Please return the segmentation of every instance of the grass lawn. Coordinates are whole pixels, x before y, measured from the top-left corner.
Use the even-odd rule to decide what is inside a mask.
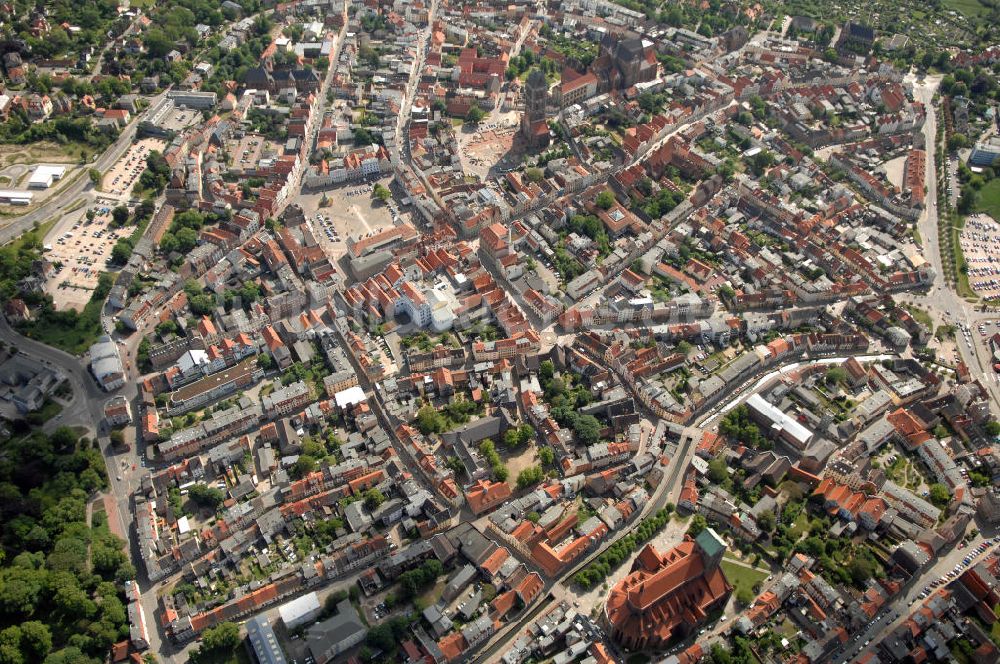
[[[802,510],[795,520],[792,526],[789,530],[789,534],[793,536],[797,539],[801,537],[804,533],[808,531],[809,525],[809,519],[805,510]]]
[[[796,625],[786,618],[777,628],[776,631],[790,640],[794,638],[799,630]]]
[[[727,579],[734,588],[734,592],[739,592],[742,588],[746,588],[750,592],[756,594],[753,587],[758,583],[764,581],[768,575],[767,571],[756,569],[751,569],[734,563],[724,558],[721,565]]]
[[[58,415],[62,411],[63,407],[56,402],[50,399],[46,399],[41,408],[28,414],[26,418],[29,423],[39,426],[52,419]]]
[[[230,653],[218,653],[205,657],[199,658],[199,661],[207,664],[253,664],[245,645],[245,640],[241,639],[241,643]]]
[[[906,305],[906,309],[917,322],[929,328],[933,328],[933,323],[930,315],[924,310],[914,306]]]
[[[32,319],[18,324],[17,329],[21,334],[35,340],[61,349],[75,355],[82,355],[103,332],[101,324],[101,313],[105,299],[114,283],[116,274],[102,273],[98,285],[82,312],[78,313],[73,309],[57,312],[47,308],[43,309]]]
[[[103,299],[97,301],[91,300],[85,306],[83,311],[73,320],[55,324],[51,321],[37,320],[32,320],[18,325],[18,331],[29,338],[60,349],[75,355],[82,355],[97,339],[103,332],[100,322],[100,313],[103,306]]]
[[[978,0],[944,0],[943,5],[945,8],[957,11],[965,16],[973,18],[987,10]]]
[[[976,200],[976,209],[990,215],[996,220],[1000,221],[1000,179],[995,178],[984,185],[978,193]]]
[[[418,596],[415,600],[418,603],[422,606],[430,606],[436,603],[440,598],[447,583],[447,577],[443,576],[436,581],[436,583]]]
[[[15,253],[19,252],[25,241],[26,237],[30,234],[38,239],[40,243],[44,241],[44,238],[59,219],[54,217],[40,224],[37,228],[22,234],[10,242],[10,245],[13,249]]]
[[[89,154],[93,153],[94,148],[85,144],[70,141],[64,144],[60,144],[53,141],[40,141],[26,145],[14,144],[5,144],[0,147],[0,169],[12,164],[35,164],[44,162],[71,163],[78,160],[82,149]]]

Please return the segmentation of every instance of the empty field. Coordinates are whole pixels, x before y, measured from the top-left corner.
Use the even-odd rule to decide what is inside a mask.
[[[33,164],[42,162],[63,163],[73,163],[79,161],[79,149],[71,145],[62,145],[48,141],[42,141],[28,145],[0,145],[0,170],[12,164]]]
[[[987,10],[978,0],[944,0],[943,5],[948,9],[957,11],[970,18],[975,17]]]

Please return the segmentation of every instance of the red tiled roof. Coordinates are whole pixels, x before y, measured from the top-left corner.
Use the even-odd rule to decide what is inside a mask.
[[[607,612],[614,638],[630,648],[657,647],[669,641],[676,631],[689,629],[703,621],[711,609],[727,599],[732,589],[719,566],[708,567],[704,557],[694,541],[687,540],[662,555],[651,545],[647,545],[640,553],[633,565],[632,571],[613,588],[607,602]]]

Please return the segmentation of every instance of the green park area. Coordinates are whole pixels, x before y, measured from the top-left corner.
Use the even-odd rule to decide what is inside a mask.
[[[996,220],[1000,221],[1000,178],[994,178],[987,182],[978,193],[976,207],[981,212],[988,214]]]
[[[769,572],[763,568],[752,567],[748,564],[726,557],[721,564],[724,573],[729,582],[733,587],[737,600],[744,604],[748,604],[757,595],[755,587],[766,579]]]

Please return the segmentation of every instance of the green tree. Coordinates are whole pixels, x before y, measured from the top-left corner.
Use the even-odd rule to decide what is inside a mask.
[[[198,651],[191,656],[192,661],[198,663],[214,661],[222,655],[230,654],[241,644],[239,625],[228,621],[207,629],[202,633],[201,642]]]
[[[600,442],[600,423],[593,415],[585,414],[577,417],[574,423],[574,431],[581,443],[588,446]]]
[[[604,210],[610,209],[615,204],[615,198],[610,190],[605,189],[598,194],[595,200],[595,204],[600,208]]]
[[[112,221],[116,226],[121,227],[128,221],[129,213],[127,206],[123,205],[119,205],[112,209]]]
[[[776,525],[776,519],[775,514],[771,511],[767,510],[762,512],[758,515],[756,520],[758,526],[763,532],[770,533],[774,532]]]
[[[951,495],[947,487],[940,483],[935,483],[930,485],[929,490],[929,496],[931,503],[938,507],[944,507],[951,501]]]
[[[465,118],[465,121],[471,124],[478,125],[486,116],[486,112],[476,104],[473,104],[470,108]]]
[[[386,498],[379,489],[372,487],[365,492],[364,497],[365,506],[370,510],[372,510],[380,506],[385,502]]]
[[[700,514],[695,514],[690,521],[687,533],[692,537],[696,537],[707,528],[707,522],[704,516]]]
[[[133,252],[133,247],[130,240],[127,238],[120,238],[112,248],[111,257],[112,261],[118,265],[123,265],[127,264]]]
[[[550,360],[543,360],[539,366],[539,379],[543,386],[548,382],[551,381],[554,375],[554,363]]]
[[[50,628],[41,621],[34,620],[25,622],[20,625],[21,637],[21,648],[29,661],[42,661],[52,648],[53,642]]]
[[[548,446],[543,446],[538,449],[538,456],[540,463],[544,466],[549,466],[553,464],[555,460],[555,454],[552,448]]]
[[[540,466],[536,465],[524,469],[519,473],[517,478],[516,483],[518,489],[523,489],[536,484],[544,478],[544,472]]]
[[[728,467],[725,458],[721,457],[716,457],[709,461],[707,475],[709,480],[716,484],[722,484],[728,477]]]
[[[440,433],[445,430],[446,423],[444,417],[429,403],[423,406],[418,410],[416,419],[417,427],[423,434]]]
[[[741,587],[736,594],[736,600],[738,604],[745,607],[749,606],[753,603],[755,596],[751,588]]]
[[[216,487],[201,483],[197,483],[188,488],[188,495],[199,506],[215,509],[224,502],[225,496],[223,492]]]
[[[102,179],[101,172],[94,168],[90,168],[88,171],[88,176],[91,182],[95,187],[100,186]]]
[[[830,385],[834,385],[846,383],[848,377],[846,370],[839,366],[835,366],[827,370],[824,377],[826,383]]]
[[[5,664],[23,664],[25,659],[21,650],[21,642],[22,636],[20,626],[14,625],[0,631],[0,663]]]
[[[871,563],[865,558],[859,557],[855,557],[848,565],[847,570],[852,580],[857,586],[862,587],[867,580],[871,578],[873,571]]]
[[[198,239],[198,232],[190,228],[181,228],[175,235],[177,243],[177,251],[184,253],[188,253],[196,246]]]
[[[372,194],[374,198],[375,198],[384,204],[388,201],[391,196],[391,191],[386,187],[380,183],[379,183],[374,186]]]
[[[730,652],[723,647],[720,643],[716,642],[711,645],[710,652],[712,664],[733,664],[733,660]]]
[[[299,456],[299,457],[289,470],[289,474],[294,479],[299,479],[315,471],[317,467],[316,459],[308,455],[304,454]]]

